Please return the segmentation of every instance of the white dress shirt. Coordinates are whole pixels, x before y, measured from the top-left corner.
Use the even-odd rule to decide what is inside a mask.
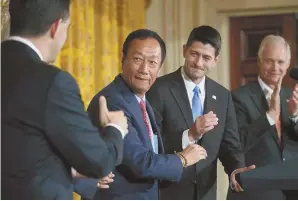
[[[5,40],[12,40],[20,42],[28,46],[35,51],[41,60],[43,61],[43,57],[41,53],[37,47],[29,40],[21,37],[19,36],[12,36],[10,37],[9,37]]]
[[[268,105],[268,107],[271,99],[272,92],[273,94],[273,89],[270,88],[260,77],[259,75],[258,78],[258,82],[262,90],[263,91],[267,101]],[[275,124],[275,119],[273,119],[266,111],[266,114],[268,121],[271,126]],[[296,123],[298,119],[298,115],[297,117],[291,118],[289,119],[292,121],[295,123]]]
[[[196,86],[200,89],[199,97],[201,102],[203,112],[204,110],[205,94],[205,75],[202,79],[201,81],[197,86],[185,73],[183,68],[182,66],[181,71],[182,76],[187,92],[187,93],[191,108],[192,108],[192,101],[194,93],[193,90]],[[188,134],[189,129],[188,129],[184,131],[182,135],[182,148],[185,149],[189,144],[193,144],[197,142],[198,141],[190,141]]]
[[[147,120],[148,118],[149,122],[150,132],[152,133],[152,137],[151,142],[153,149],[154,153],[158,154],[158,140],[157,135],[153,133],[152,127],[149,115],[148,116],[148,112],[146,112]],[[145,95],[142,99],[140,98],[136,95],[134,96],[136,97],[139,104],[140,104],[141,100],[143,100],[145,104],[147,104],[146,101]],[[149,136],[149,133],[148,134]]]

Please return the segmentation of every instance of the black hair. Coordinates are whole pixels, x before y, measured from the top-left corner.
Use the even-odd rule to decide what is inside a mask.
[[[210,26],[202,25],[204,26],[197,27],[192,30],[188,38],[186,45],[187,47],[191,46],[193,42],[198,41],[204,44],[204,45],[209,44],[213,47],[215,48],[215,56],[218,56],[221,48],[221,37],[218,31],[212,27]]]
[[[37,36],[41,35],[45,33],[49,30],[51,26],[54,21],[60,19],[64,20],[68,19],[69,15],[70,0],[10,0],[9,6],[10,20],[11,24],[10,25],[10,35],[27,36]]]
[[[122,49],[123,56],[122,61],[126,58],[128,51],[130,45],[133,40],[137,39],[144,40],[142,39],[152,38],[157,40],[161,48],[162,57],[161,60],[161,65],[164,61],[166,56],[166,47],[165,43],[161,37],[155,32],[147,29],[139,29],[130,33],[125,40]]]

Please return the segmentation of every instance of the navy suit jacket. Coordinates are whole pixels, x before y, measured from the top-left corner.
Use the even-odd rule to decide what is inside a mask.
[[[23,199],[36,200],[72,199],[73,185],[73,179],[71,175],[71,166],[79,172],[87,176],[97,178],[107,175],[117,165],[121,163],[123,151],[123,141],[120,131],[110,126],[106,127],[100,135],[99,130],[93,126],[84,108],[79,89],[74,79],[71,75],[41,61],[36,52],[21,42],[8,40],[1,43],[2,71],[1,123],[2,127],[1,144],[1,199],[18,200]]]
[[[111,184],[109,189],[99,189],[93,199],[158,199],[158,180],[164,180],[179,181],[183,171],[183,168],[179,157],[173,154],[164,154],[163,144],[161,139],[152,108],[147,101],[146,103],[147,111],[150,119],[153,132],[158,138],[159,154],[154,153],[149,137],[140,106],[134,94],[119,74],[114,81],[96,95],[91,102],[88,109],[89,115],[94,125],[99,127],[98,118],[99,109],[98,108],[98,100],[99,96],[104,96],[106,97],[109,110],[123,110],[128,119],[128,133],[124,140],[124,151],[123,162],[113,171],[115,175],[114,182]]]

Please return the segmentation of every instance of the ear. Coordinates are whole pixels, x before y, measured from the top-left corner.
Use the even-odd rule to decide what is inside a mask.
[[[220,60],[220,55],[219,55],[215,57],[214,62],[214,67],[217,66],[217,65]]]
[[[51,38],[55,38],[56,34],[61,22],[61,19],[57,19],[59,20],[55,20],[50,28],[50,36]]]
[[[185,43],[183,46],[183,57],[185,58],[186,57],[187,47]]]

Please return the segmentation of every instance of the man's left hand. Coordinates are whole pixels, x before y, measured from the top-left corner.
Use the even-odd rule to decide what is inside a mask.
[[[290,114],[292,118],[297,117],[298,115],[298,85],[297,83],[294,87],[291,98],[290,97],[289,106]]]
[[[244,191],[242,187],[240,185],[236,180],[236,174],[243,172],[249,171],[255,169],[256,166],[255,165],[251,165],[251,166],[243,168],[239,168],[233,171],[230,177],[231,185],[232,185],[231,187],[234,191],[239,192]]]
[[[100,179],[99,180],[97,184],[97,187],[102,189],[106,189],[109,188],[109,184],[113,182],[114,181],[113,179],[115,175],[111,172],[110,174]]]

